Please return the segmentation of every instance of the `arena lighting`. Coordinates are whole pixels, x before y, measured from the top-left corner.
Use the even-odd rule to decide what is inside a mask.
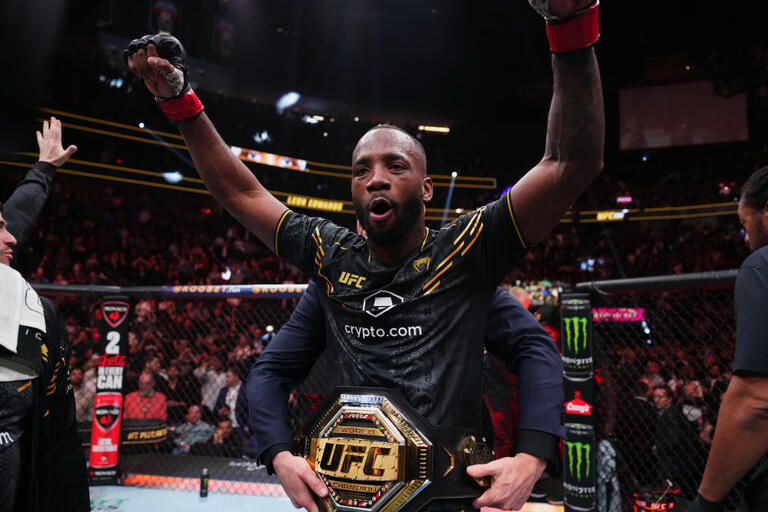
[[[290,91],[286,93],[280,97],[276,104],[276,107],[279,113],[281,113],[286,109],[291,107],[298,103],[302,96],[297,92]]]
[[[441,126],[419,125],[418,128],[421,131],[440,133],[444,133],[446,134],[450,132],[450,128],[448,127]]]
[[[183,175],[179,172],[177,171],[173,171],[175,172],[164,172],[163,174],[163,178],[164,178],[166,182],[173,184],[179,183],[183,179]]]
[[[645,155],[642,156],[642,161],[645,162],[647,161],[647,156]]]
[[[448,211],[450,210],[450,206],[452,199],[454,188],[456,178],[458,174],[455,170],[451,174],[451,179],[447,195],[442,218],[441,226],[444,226],[447,222]]]
[[[628,195],[624,196],[618,196],[616,199],[617,204],[627,204],[632,203],[633,199],[631,195]]]
[[[328,132],[323,132],[323,137],[327,137],[328,136]]]
[[[359,117],[357,116],[354,117],[354,122],[359,122]]]
[[[261,144],[262,143],[270,142],[271,138],[267,130],[261,130],[263,131],[256,132],[253,136],[253,140],[257,143]]]
[[[305,115],[302,117],[302,121],[307,124],[317,124],[325,120],[324,116],[318,115]]]
[[[138,125],[139,128],[143,129],[145,128],[145,124],[142,122],[141,121]]]

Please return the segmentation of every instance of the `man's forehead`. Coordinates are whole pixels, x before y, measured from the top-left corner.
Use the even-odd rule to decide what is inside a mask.
[[[375,153],[385,152],[390,153],[405,153],[413,155],[418,153],[413,142],[408,135],[397,130],[389,128],[380,128],[367,132],[358,142],[353,153],[353,161],[361,156],[370,152]]]

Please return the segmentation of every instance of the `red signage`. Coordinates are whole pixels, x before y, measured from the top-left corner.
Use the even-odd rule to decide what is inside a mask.
[[[581,398],[581,391],[574,391],[575,396],[574,399],[570,401],[565,403],[565,410],[567,414],[572,414],[586,416],[592,416],[592,411],[593,405],[590,404],[582,399]]]
[[[94,403],[94,413],[92,426],[89,465],[92,470],[112,469],[117,466],[120,437],[121,416],[123,403],[123,396],[119,393],[100,393],[95,396]]]

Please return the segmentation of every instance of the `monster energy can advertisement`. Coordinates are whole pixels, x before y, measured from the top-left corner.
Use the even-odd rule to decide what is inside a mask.
[[[596,490],[595,443],[595,437],[593,428],[585,425],[577,424],[566,424],[566,437],[563,444],[564,460],[564,498],[566,511],[590,511],[595,509]]]
[[[566,394],[564,406],[564,415],[566,434],[563,445],[563,481],[566,512],[582,512],[596,510],[596,484],[594,415],[594,381],[592,351],[592,311],[588,294],[569,294],[562,297],[561,306],[561,331],[560,335],[564,372],[564,390]]]
[[[591,306],[587,295],[581,294],[571,294],[563,296],[561,307],[561,348],[565,375],[592,375],[593,368],[592,349],[592,339]]]

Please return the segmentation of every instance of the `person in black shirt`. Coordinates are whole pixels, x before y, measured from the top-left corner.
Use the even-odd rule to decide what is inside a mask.
[[[699,489],[699,495],[689,510],[694,512],[723,510],[722,500],[735,485],[768,451],[768,343],[766,339],[766,306],[768,302],[768,165],[754,172],[743,186],[737,214],[746,233],[745,240],[752,252],[740,267],[735,286],[736,340],[733,375],[720,407],[713,442]],[[741,511],[768,511],[768,459],[759,467],[744,493]]]
[[[212,194],[242,223],[276,253],[305,271],[319,286],[326,336],[343,361],[338,373],[342,384],[386,387],[399,391],[418,412],[434,425],[479,430],[482,401],[482,362],[486,315],[497,284],[532,243],[541,242],[558,223],[563,214],[602,169],[604,129],[603,100],[596,58],[591,46],[597,39],[597,4],[588,0],[532,1],[533,6],[548,19],[554,76],[554,91],[543,158],[525,176],[497,200],[435,232],[425,226],[425,205],[433,196],[424,149],[414,137],[394,126],[377,126],[362,136],[352,154],[351,194],[357,218],[367,232],[368,239],[328,221],[292,212],[270,194],[218,135],[189,84],[184,49],[176,39],[166,35],[148,36],[132,41],[125,53],[129,69],[142,78],[169,120],[177,122],[198,171]],[[522,454],[467,468],[473,478],[489,477],[492,486],[473,502],[473,507],[519,508],[524,503],[510,494],[520,464],[545,465],[543,458]],[[282,450],[273,459],[274,468],[293,504],[317,511],[311,492],[325,497],[328,491],[303,458]],[[578,41],[553,36],[577,25],[590,30],[569,31]]]
[[[561,415],[564,396],[562,384],[562,361],[553,341],[531,313],[517,300],[501,288],[497,288],[487,315],[488,324],[485,336],[485,346],[489,353],[498,355],[508,369],[518,375],[520,413],[515,452],[529,454],[555,462],[558,457],[557,442],[565,434]],[[293,434],[289,425],[288,395],[307,375],[313,364],[326,347],[325,324],[320,304],[322,291],[311,281],[290,319],[277,333],[272,342],[254,364],[248,382],[248,390],[252,428],[256,439],[259,460],[272,471],[272,460],[277,453],[292,449]],[[520,488],[511,492],[517,494],[531,494],[527,482],[539,477],[543,468],[534,465],[519,467]],[[323,379],[324,391],[329,392],[334,386],[334,374],[330,372]]]
[[[67,333],[52,302],[43,296],[39,301],[43,309],[46,331],[41,345],[34,348],[38,359],[35,370],[21,368],[11,360],[15,354],[0,345],[0,509],[4,512],[11,510],[34,512],[56,510],[77,512],[91,510],[85,459],[76,427],[75,403],[68,371],[69,347]],[[39,160],[25,176],[5,203],[0,205],[0,264],[11,265],[22,250],[49,195],[57,168],[63,165],[77,149],[73,144],[64,150],[61,143],[61,122],[53,117],[43,123],[43,129],[36,133],[39,149]]]

